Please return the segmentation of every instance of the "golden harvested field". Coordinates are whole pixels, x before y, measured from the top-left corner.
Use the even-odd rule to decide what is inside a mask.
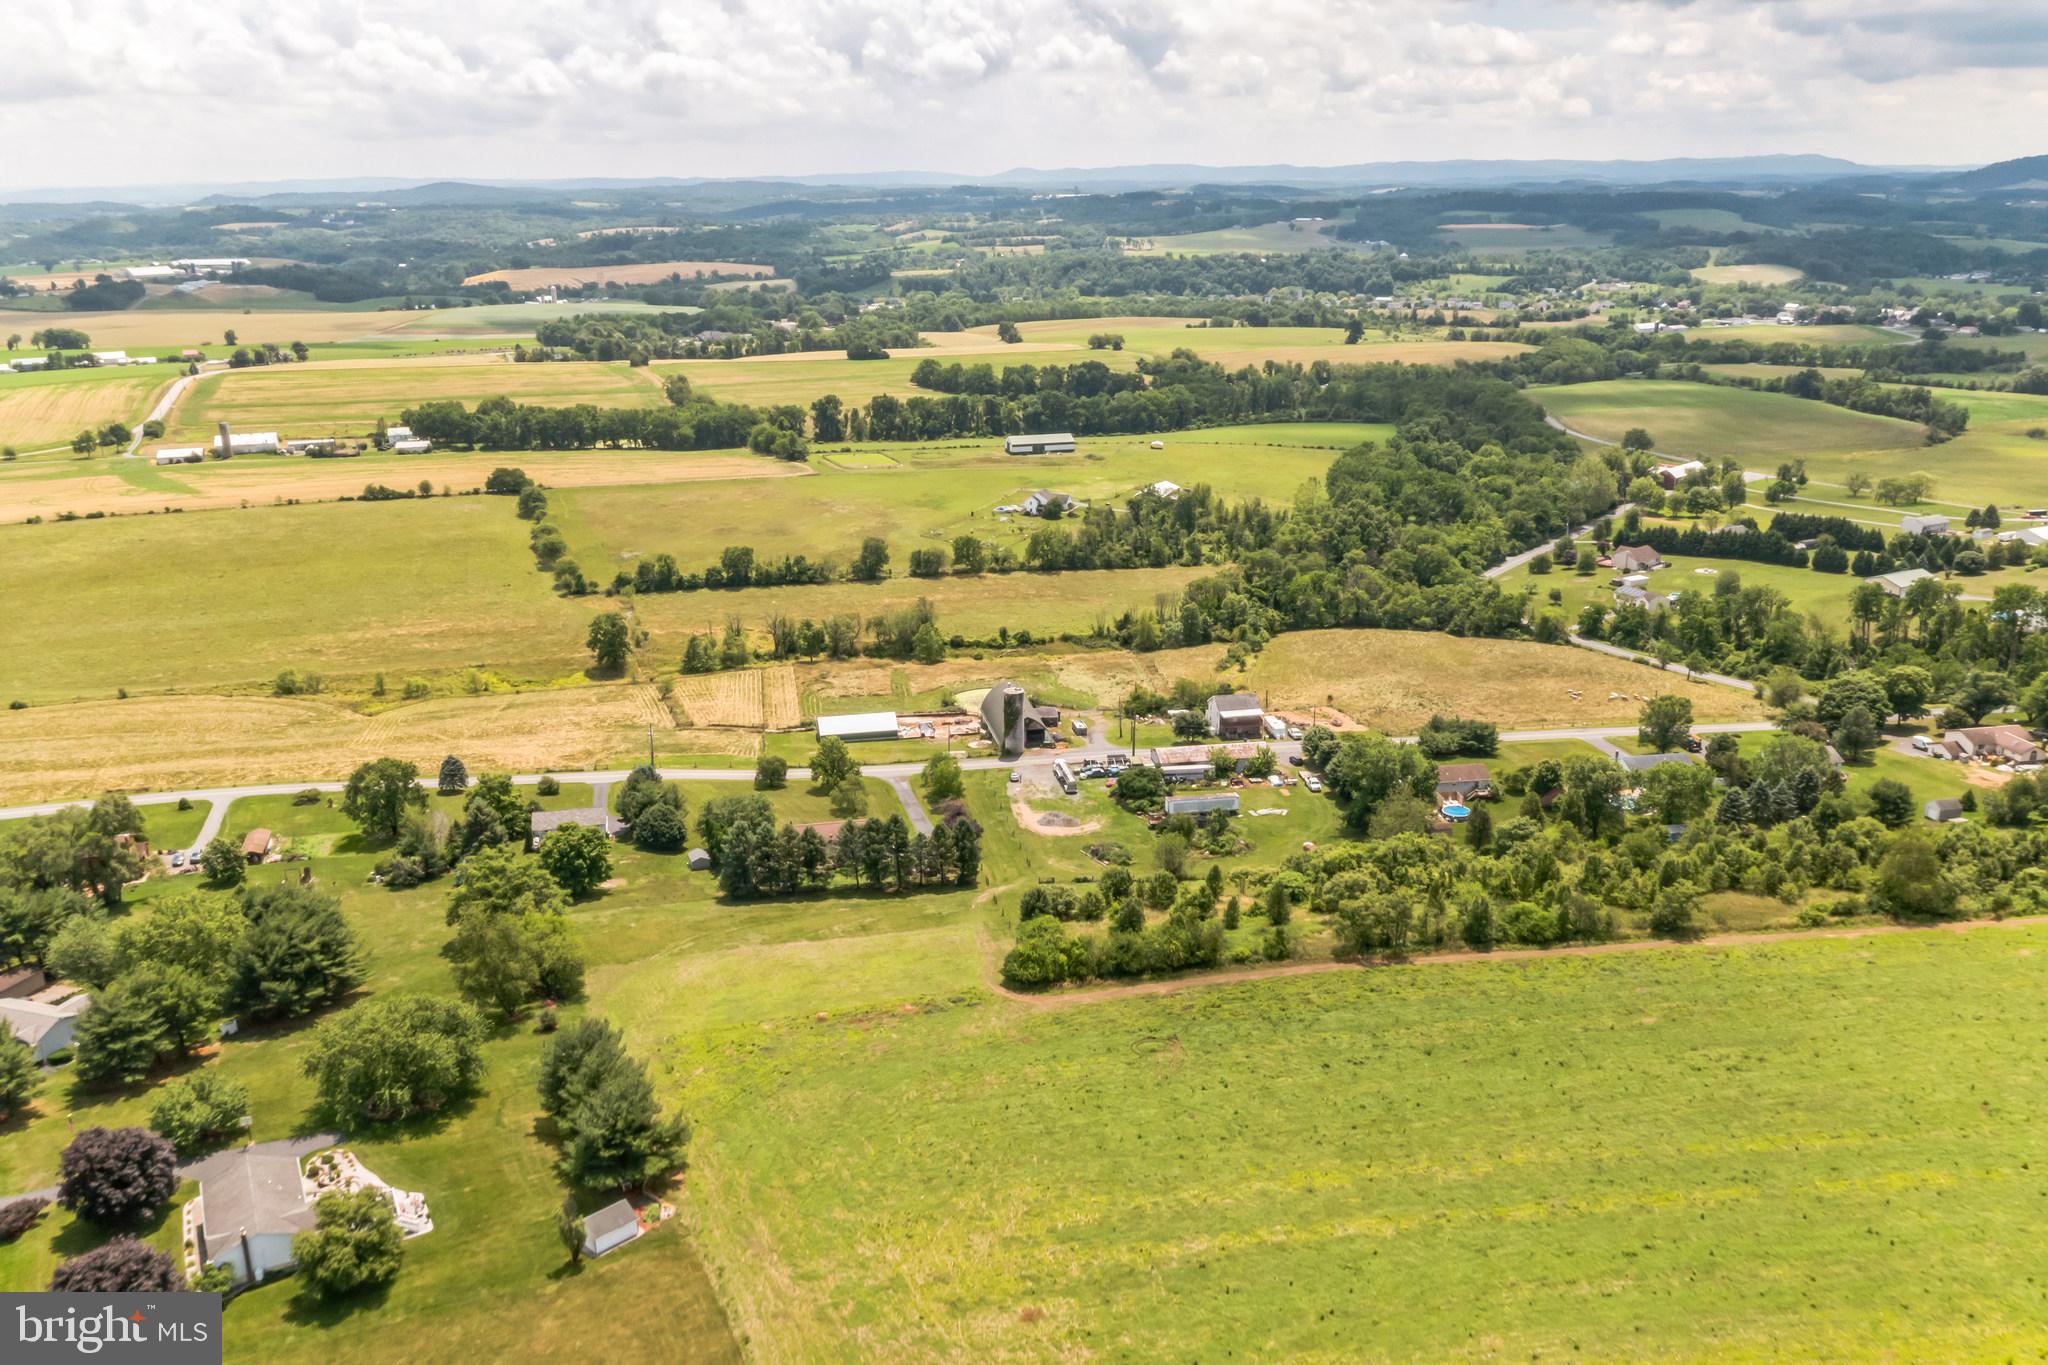
[[[675,684],[674,699],[684,710],[692,724],[697,726],[760,728],[763,722],[763,675],[760,670],[742,669],[725,673],[683,676]]]
[[[215,309],[149,309],[120,312],[61,314],[0,310],[0,332],[28,334],[53,324],[74,326],[88,333],[95,348],[146,349],[152,347],[219,345],[225,329],[234,328],[246,339],[271,339],[283,345],[294,339],[310,343],[352,340],[389,334],[420,314],[397,311],[264,311],[246,315]]]
[[[668,261],[617,266],[553,266],[495,270],[466,278],[464,283],[469,286],[501,280],[516,289],[532,289],[548,285],[623,284],[646,284],[659,282],[674,274],[689,278],[712,275],[762,277],[773,276],[773,268],[766,265],[712,261]]]
[[[655,406],[665,401],[655,380],[618,363],[519,365],[502,356],[467,356],[375,364],[336,362],[246,369],[205,376],[186,390],[171,415],[165,440],[174,443],[206,437],[222,419],[244,430],[275,430],[290,436],[366,435],[380,419],[395,422],[403,409],[429,400],[455,400],[471,405],[501,394],[523,403],[564,406],[582,403],[632,407]]]
[[[70,704],[0,712],[0,802],[12,804],[86,796],[105,790],[180,789],[237,783],[340,779],[366,759],[396,755],[432,772],[446,753],[458,753],[474,772],[608,767],[619,754],[644,745],[648,725],[671,731],[674,725],[651,686],[617,684],[421,701],[368,717],[321,700],[238,697],[174,696]],[[688,743],[670,736],[661,742],[672,751]]]
[[[143,459],[101,458],[77,462],[0,465],[0,522],[20,521],[31,515],[53,516],[60,512],[130,514],[176,508],[186,511],[213,510],[292,499],[307,503],[356,496],[371,482],[409,489],[425,478],[438,488],[475,489],[499,465],[515,465],[551,489],[803,477],[811,473],[809,466],[736,452],[670,452],[606,450],[569,452],[460,453],[440,452],[414,456],[374,453],[355,458],[314,460],[300,457],[252,457],[160,468]]]
[[[149,411],[153,398],[176,377],[170,367],[150,366],[116,370],[77,369],[48,374],[0,375],[0,444],[28,450],[66,442],[79,431],[118,421],[137,427]]]
[[[1235,368],[1268,360],[1308,364],[1320,359],[1335,364],[1453,364],[1461,360],[1493,359],[1530,349],[1517,343],[1440,340],[1430,335],[1389,340],[1371,331],[1360,345],[1344,345],[1342,329],[1301,327],[1215,328],[1188,325],[1199,320],[1181,317],[1128,316],[1027,322],[1017,325],[1023,341],[1011,349],[1074,346],[1085,350],[1088,337],[1102,332],[1124,337],[1124,351],[1087,351],[1088,356],[1115,365],[1124,357],[1163,355],[1183,346],[1207,360]],[[948,350],[1004,349],[991,326],[955,334],[929,333],[927,338]]]
[[[1519,641],[1468,639],[1423,632],[1328,630],[1277,635],[1242,674],[1227,674],[1228,680],[1265,697],[1270,710],[1303,712],[1330,703],[1360,725],[1397,734],[1413,733],[1437,713],[1489,720],[1508,730],[1632,724],[1640,708],[1639,696],[1669,692],[1691,698],[1698,720],[1730,721],[1763,718],[1762,703],[1729,688],[1685,679],[1584,650]],[[1078,654],[1054,665],[1055,675],[1065,684],[1110,702],[1140,681],[1155,688],[1183,677],[1214,680],[1222,645],[1141,654]]]
[[[793,666],[785,664],[768,668],[762,673],[762,698],[763,724],[769,728],[788,728],[801,724],[803,718],[799,687]]]
[[[851,361],[841,352],[799,352],[733,359],[654,362],[648,369],[662,375],[681,373],[706,394],[728,402],[762,405],[809,402],[827,393],[838,394],[848,405],[865,407],[873,396],[884,393],[900,397],[933,396],[910,382],[911,372],[927,358],[945,363],[988,363],[999,371],[1005,365],[1071,364],[1083,359],[1096,359],[1116,370],[1132,370],[1138,357],[1134,352],[1086,352],[1079,349],[1005,347],[1001,357],[967,348],[942,351],[898,349],[887,360]]]

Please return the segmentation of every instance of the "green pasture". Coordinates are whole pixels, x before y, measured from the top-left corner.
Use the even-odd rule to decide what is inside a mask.
[[[1804,457],[1812,470],[1815,455],[1907,450],[1924,457],[1924,429],[1917,423],[1864,414],[1810,400],[1742,389],[1668,381],[1619,380],[1527,390],[1529,397],[1570,428],[1613,442],[1634,427],[1649,431],[1659,451],[1704,459],[1735,458],[1751,464]]]
[[[1444,244],[1477,254],[1516,254],[1547,250],[1576,251],[1604,249],[1614,244],[1607,233],[1589,231],[1570,224],[1552,224],[1506,225],[1484,228],[1462,227],[1440,227],[1434,236]]]
[[[1240,253],[1295,253],[1316,250],[1367,250],[1363,243],[1346,241],[1327,234],[1337,223],[1333,221],[1297,224],[1288,220],[1252,226],[1126,239],[1124,249],[1127,254],[1146,255],[1186,254],[1197,255]]]
[[[847,561],[867,536],[880,536],[891,544],[897,572],[906,572],[909,552],[923,545],[946,545],[965,532],[1021,552],[1032,531],[1053,523],[993,509],[1019,503],[1035,488],[1063,491],[1080,501],[1122,504],[1139,488],[1164,479],[1189,487],[1205,482],[1228,501],[1257,497],[1285,504],[1307,479],[1323,477],[1338,449],[1391,436],[1391,427],[1345,423],[1234,427],[1150,437],[1083,437],[1072,455],[1007,456],[999,438],[924,444],[894,443],[850,448],[854,468],[842,467],[840,447],[819,447],[810,461],[817,476],[798,480],[739,480],[563,489],[551,494],[551,517],[569,540],[572,554],[588,573],[666,551],[687,567],[699,568],[726,545],[751,545],[759,557],[796,554]]]
[[[663,1053],[669,1077],[704,1124],[693,1196],[737,1326],[767,1359],[976,1355],[1194,1357],[1236,1348],[1287,1358],[1550,1356],[2006,1354],[2034,1341],[2045,1292],[2032,1279],[2032,1171],[2048,1152],[2021,1114],[2048,1083],[2043,1063],[2011,1052],[2013,1035],[2048,1022],[2041,963],[2048,933],[2038,926],[1701,952],[1671,951],[1305,977],[1043,1011],[941,997],[906,1015],[871,1013],[676,1041]],[[1030,1133],[991,1157],[989,1133]],[[1988,1093],[1977,1059],[1999,1071]]]
[[[1032,350],[1021,346],[996,353],[953,351],[933,348],[897,349],[887,360],[855,361],[836,351],[716,360],[659,361],[649,367],[656,375],[683,374],[695,388],[724,401],[755,405],[796,404],[808,407],[813,400],[828,394],[838,395],[846,406],[866,408],[875,395],[943,397],[911,384],[911,372],[926,360],[970,366],[987,363],[998,376],[1006,366],[1068,366],[1094,359],[1115,370],[1132,370],[1138,357],[1133,351]]]

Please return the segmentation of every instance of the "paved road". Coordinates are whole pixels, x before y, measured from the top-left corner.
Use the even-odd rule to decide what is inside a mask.
[[[913,830],[918,833],[930,834],[933,830],[933,821],[907,776],[895,776],[888,779],[889,785],[893,788],[905,810]]]
[[[143,424],[138,424],[128,446],[122,454],[128,458],[135,455],[143,438],[141,426],[151,421],[163,421],[184,391],[198,376],[182,373],[173,382],[145,418]]]
[[[1574,645],[1622,659],[1638,662],[1644,662],[1691,679],[1709,682],[1740,690],[1753,696],[1757,686],[1751,681],[1709,671],[1695,671],[1679,663],[1659,664],[1652,656],[1574,634],[1569,637]]]
[[[337,1145],[344,1140],[342,1134],[335,1132],[319,1132],[299,1137],[249,1144],[249,1150],[262,1155],[288,1154],[301,1159],[314,1153]],[[228,1149],[178,1162],[175,1168],[179,1179],[204,1180],[219,1166],[227,1162],[241,1149]],[[22,1199],[43,1198],[55,1201],[58,1193],[56,1186],[0,1197],[0,1208]]]

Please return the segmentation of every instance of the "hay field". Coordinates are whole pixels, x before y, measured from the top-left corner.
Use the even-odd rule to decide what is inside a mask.
[[[1620,381],[1527,389],[1528,396],[1573,429],[1613,442],[1632,427],[1646,428],[1661,451],[1703,458],[1733,457],[1757,462],[1853,451],[1919,449],[1924,445],[1924,429],[1917,423],[1866,414],[1790,396],[1671,381]]]
[[[81,430],[119,421],[137,428],[149,411],[154,397],[173,381],[176,372],[167,365],[112,369],[75,369],[46,373],[0,374],[0,444],[27,450],[64,443]]]
[[[683,709],[690,722],[695,726],[760,728],[764,718],[762,673],[759,669],[741,669],[736,671],[705,675],[685,675],[676,681],[673,698]]]
[[[204,376],[185,391],[171,415],[165,439],[171,443],[208,437],[222,419],[241,429],[274,430],[293,436],[366,435],[380,419],[395,422],[403,409],[428,400],[455,400],[471,405],[501,394],[523,403],[560,406],[582,403],[626,407],[651,407],[665,402],[657,384],[620,363],[520,365],[502,356],[467,356],[388,362],[343,361],[245,369]]]
[[[1764,286],[1775,286],[1792,284],[1803,278],[1803,272],[1793,267],[1769,264],[1755,263],[1751,264],[1713,265],[1691,269],[1692,277],[1704,283],[1723,285],[1754,284]]]
[[[604,766],[645,738],[646,727],[674,728],[653,689],[644,685],[616,684],[420,701],[368,716],[320,699],[187,696],[148,697],[0,711],[0,803],[14,804],[86,796],[105,790],[171,790],[227,784],[341,779],[366,759],[388,755],[407,759],[431,773],[446,753],[459,753],[473,771],[504,770],[519,772]]]
[[[147,351],[151,347],[180,347],[221,343],[224,329],[234,329],[243,340],[266,339],[280,343],[352,340],[389,333],[417,313],[331,310],[269,311],[244,316],[215,309],[174,309],[164,308],[105,313],[67,313],[62,315],[38,312],[0,311],[0,332],[20,332],[25,335],[54,323],[76,327],[88,333],[94,347]]]
[[[559,599],[532,563],[527,531],[505,498],[438,498],[382,503],[323,504],[0,528],[0,580],[8,583],[8,648],[0,651],[0,700],[53,701],[170,690],[263,687],[284,667],[362,683],[376,670],[387,671],[393,689],[409,674],[442,676],[482,665],[514,680],[550,680],[579,672],[589,661],[582,642],[594,605]]]
[[[1223,677],[1265,697],[1271,710],[1305,712],[1331,704],[1360,725],[1396,734],[1412,734],[1437,713],[1491,720],[1505,729],[1542,729],[1629,724],[1637,718],[1637,694],[1676,693],[1690,698],[1700,721],[1762,719],[1762,704],[1730,688],[1691,681],[1586,650],[1521,641],[1462,638],[1425,632],[1365,630],[1323,630],[1277,635],[1243,673]],[[1053,666],[1060,680],[1107,703],[1141,682],[1156,688],[1180,678],[1214,679],[1223,646],[1213,645],[1139,655],[1119,652],[1079,654]]]
[[[772,266],[745,263],[685,260],[610,266],[549,266],[495,270],[465,278],[465,286],[503,281],[515,289],[532,289],[552,285],[578,286],[592,284],[647,284],[660,282],[673,274],[688,278],[711,276],[768,277],[774,274]]]
[[[1408,336],[1390,340],[1369,330],[1366,339],[1356,345],[1344,345],[1342,329],[1305,327],[1215,328],[1188,325],[1200,319],[1150,316],[1050,320],[1017,324],[1023,341],[1011,350],[1063,344],[1085,348],[1088,337],[1099,332],[1124,336],[1124,352],[1088,351],[1088,356],[1112,363],[1117,354],[1163,356],[1178,348],[1191,349],[1204,359],[1234,368],[1267,360],[1308,364],[1320,359],[1335,364],[1407,363],[1452,365],[1460,360],[1492,359],[1530,349],[1517,343],[1457,341]],[[993,326],[951,335],[978,349],[982,341],[1000,347]],[[946,334],[926,334],[941,345]]]
[[[425,478],[437,487],[466,491],[480,487],[492,468],[513,464],[552,489],[735,480],[801,478],[809,473],[807,466],[736,452],[600,451],[465,453],[439,452],[416,456],[373,453],[354,458],[313,460],[300,457],[240,457],[227,461],[158,468],[145,459],[106,457],[85,461],[0,464],[0,522],[20,521],[33,514],[51,518],[60,512],[128,514],[167,510],[217,510],[286,500],[329,501],[358,495],[369,482],[409,489]]]
[[[1333,423],[1315,445],[1297,444],[1312,427],[1275,428],[1277,441],[1256,425],[1214,429],[1184,440],[1182,436],[1084,438],[1073,456],[1006,457],[998,440],[865,446],[895,459],[895,467],[850,469],[835,464],[832,447],[813,454],[814,477],[798,482],[732,482],[669,487],[566,489],[552,500],[551,515],[587,572],[664,551],[697,568],[725,545],[751,545],[760,555],[849,558],[865,536],[881,536],[891,544],[896,572],[904,572],[910,550],[969,532],[1019,551],[1041,523],[1029,517],[994,514],[994,506],[1014,504],[1035,487],[1056,488],[1079,499],[1122,502],[1140,487],[1164,478],[1186,486],[1207,482],[1226,498],[1289,501],[1305,479],[1322,477],[1338,448],[1385,437],[1386,427]]]

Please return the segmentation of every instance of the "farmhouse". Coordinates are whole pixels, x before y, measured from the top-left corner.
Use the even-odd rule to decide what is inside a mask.
[[[1917,568],[1910,568],[1881,574],[1868,578],[1865,582],[1880,585],[1890,596],[1901,597],[1917,582],[1934,577],[1928,570]]]
[[[1674,490],[1683,480],[1692,475],[1706,472],[1706,464],[1697,460],[1689,460],[1681,462],[1661,465],[1654,470],[1654,476],[1666,490]]]
[[[1005,453],[1009,455],[1033,455],[1049,453],[1072,453],[1076,448],[1075,438],[1069,433],[1049,433],[1033,435],[1013,435],[1005,438]]]
[[[2025,728],[2017,725],[1997,725],[1946,730],[1939,745],[1953,759],[2007,760],[2016,763],[2042,763],[2048,757]]]
[[[1490,798],[1490,772],[1483,763],[1454,763],[1439,765],[1436,792],[1439,798],[1455,798],[1461,801]]]
[[[885,711],[818,717],[815,728],[817,739],[836,738],[846,742],[856,742],[897,738],[899,733],[897,712]]]
[[[529,812],[529,849],[538,850],[545,835],[568,824],[602,829],[608,838],[618,836],[620,823],[607,808],[598,806],[580,808]]]
[[[583,1221],[585,1236],[583,1247],[584,1254],[595,1257],[628,1243],[641,1235],[637,1215],[628,1201],[621,1199],[586,1216]]]
[[[1950,518],[1944,515],[1934,514],[1908,514],[1901,517],[1900,527],[1902,534],[1935,535],[1950,535],[1951,527]]]
[[[983,725],[1001,757],[1014,758],[1028,748],[1045,746],[1053,742],[1060,717],[1059,709],[1033,704],[1020,684],[1006,680],[993,685],[981,700],[979,711]]]
[[[201,447],[163,447],[154,452],[154,463],[159,466],[201,463],[205,457],[205,449]]]
[[[1165,814],[1170,815],[1182,814],[1199,815],[1212,813],[1237,814],[1240,808],[1240,797],[1234,792],[1174,795],[1166,798],[1164,806]]]
[[[1026,497],[1020,508],[1025,515],[1044,517],[1049,514],[1056,517],[1063,515],[1073,508],[1074,502],[1071,496],[1063,492],[1036,490]]]
[[[1646,546],[1616,546],[1609,554],[1610,565],[1617,573],[1624,574],[1653,571],[1664,566],[1661,556],[1654,548]]]
[[[246,862],[252,865],[263,863],[269,859],[276,850],[276,839],[270,830],[259,827],[248,832],[241,847]]]
[[[1207,702],[1206,719],[1209,732],[1219,738],[1234,739],[1257,738],[1262,731],[1263,710],[1258,698],[1250,694],[1239,693],[1214,696]]]
[[[57,1003],[30,999],[0,998],[0,1018],[17,1039],[27,1046],[38,1064],[72,1045],[77,1018],[90,1007],[90,995],[78,994]]]
[[[237,269],[251,264],[250,258],[185,258],[172,261],[173,266],[189,273],[208,275],[230,273]]]
[[[130,358],[124,350],[92,352],[92,357],[94,364],[102,366],[119,366],[131,363]]]

